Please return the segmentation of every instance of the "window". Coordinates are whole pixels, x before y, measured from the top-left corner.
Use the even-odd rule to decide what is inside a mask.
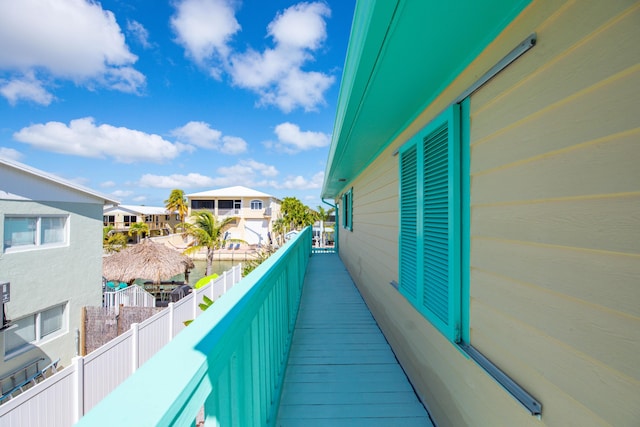
[[[353,187],[350,190],[343,194],[342,199],[342,203],[343,209],[342,213],[343,227],[344,228],[350,231],[353,231],[353,223],[352,225],[353,214],[352,210],[353,204]]]
[[[137,222],[138,220],[137,216],[135,215],[129,215],[131,216],[126,215],[125,214],[124,219],[125,226],[129,226],[132,224]]]
[[[62,246],[66,244],[68,237],[67,228],[68,216],[27,216],[22,217],[14,216],[6,216],[4,223],[4,247],[5,251],[28,249],[36,247],[41,247]]]
[[[253,210],[262,210],[263,208],[263,202],[260,200],[252,200],[250,206],[252,211]]]
[[[399,248],[400,292],[436,327],[452,342],[459,342],[461,338],[461,244],[460,205],[461,189],[460,170],[461,164],[460,141],[460,106],[454,105],[420,132],[400,150],[400,237]]]
[[[192,200],[191,203],[191,208],[195,210],[214,210],[214,200]]]
[[[5,354],[10,356],[29,348],[34,344],[37,344],[63,330],[65,326],[65,308],[66,304],[62,304],[13,321],[13,325],[5,331]]]
[[[104,226],[108,226],[109,225],[114,226],[115,224],[115,216],[113,215],[108,215],[103,217],[103,222]]]

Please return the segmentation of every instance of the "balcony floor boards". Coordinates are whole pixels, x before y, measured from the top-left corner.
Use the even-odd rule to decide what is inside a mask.
[[[317,254],[312,256],[308,267],[297,321],[295,327],[282,393],[276,426],[286,427],[295,426],[433,426],[424,407],[419,401],[373,317],[369,311],[342,262],[337,254]]]

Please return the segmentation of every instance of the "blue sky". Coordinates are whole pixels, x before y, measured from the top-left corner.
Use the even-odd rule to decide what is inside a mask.
[[[174,187],[190,193],[241,184],[279,197],[294,196],[313,208],[321,204],[320,196],[355,0],[299,2],[275,0],[106,0],[99,3],[85,0],[0,0],[0,156],[18,161],[117,198],[124,204],[161,206]]]

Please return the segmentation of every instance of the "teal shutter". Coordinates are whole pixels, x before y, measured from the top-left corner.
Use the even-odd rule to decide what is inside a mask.
[[[454,105],[424,129],[400,151],[400,213],[399,290],[420,312],[450,340],[456,342],[460,340],[461,303],[460,210],[460,129],[459,105]]]
[[[400,154],[400,273],[400,290],[407,298],[415,304],[417,300],[418,238],[418,213],[417,148],[414,144],[412,148]]]
[[[424,173],[423,226],[424,237],[423,242],[424,271],[423,284],[424,288],[422,302],[423,306],[448,325],[449,271],[449,258],[448,254],[449,242],[449,205],[448,201],[449,191],[448,136],[448,126],[445,124],[425,138],[423,144]]]

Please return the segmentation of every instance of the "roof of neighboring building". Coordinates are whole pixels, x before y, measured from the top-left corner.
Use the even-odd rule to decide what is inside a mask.
[[[396,0],[392,1],[357,1],[342,78],[329,156],[321,196],[328,199],[335,198],[458,76],[530,2],[530,0],[495,0],[490,3],[473,0],[461,0],[453,2],[438,0]]]
[[[117,206],[105,206],[103,210],[106,213],[114,213],[118,212],[129,213],[134,213],[144,215],[165,215],[173,213],[168,211],[165,207],[146,206],[140,205],[119,205]]]
[[[189,194],[186,195],[187,198],[202,197],[209,197],[213,198],[228,197],[230,198],[235,197],[250,197],[271,198],[275,198],[274,196],[255,190],[242,186],[235,186]]]
[[[110,196],[101,193],[57,176],[15,161],[4,158],[0,158],[0,166],[16,172],[31,175],[31,176],[82,194],[94,198],[101,199],[106,204],[111,204],[118,205],[119,201]],[[0,193],[13,194],[21,196],[20,190],[25,188],[20,183],[12,182],[4,182],[0,189]],[[14,188],[7,188],[10,186]]]

